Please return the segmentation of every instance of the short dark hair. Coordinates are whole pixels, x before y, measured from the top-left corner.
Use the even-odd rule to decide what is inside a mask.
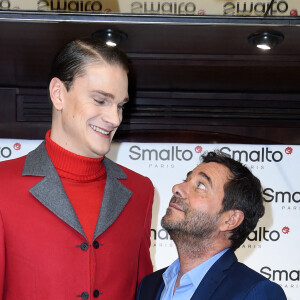
[[[49,83],[53,77],[58,77],[65,85],[68,92],[75,78],[84,74],[86,65],[93,63],[107,63],[111,65],[117,65],[124,69],[128,74],[128,59],[124,52],[116,47],[110,47],[108,46],[98,38],[91,38],[87,37],[74,40],[66,44],[56,56],[53,62],[49,78]]]
[[[262,187],[259,179],[253,175],[251,171],[243,164],[229,157],[228,155],[217,150],[215,151],[202,154],[202,162],[205,163],[213,162],[221,164],[227,167],[231,171],[232,176],[224,186],[224,191],[223,208],[221,212],[227,211],[233,209],[241,210],[244,214],[244,220],[239,226],[231,231],[231,249],[235,250],[241,246],[247,237],[255,228],[259,220],[264,214],[265,210],[263,202]]]

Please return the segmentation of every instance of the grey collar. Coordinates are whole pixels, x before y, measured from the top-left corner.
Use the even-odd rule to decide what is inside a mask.
[[[50,158],[45,148],[45,142],[44,142],[27,155],[22,173],[23,176],[38,176],[45,177],[29,190],[32,195],[58,217],[86,238],[85,234],[74,210],[64,190],[60,179]],[[100,211],[93,239],[97,238],[100,235],[117,219],[132,195],[132,192],[125,187],[118,179],[126,179],[127,176],[122,169],[108,158],[104,158],[103,162],[105,166],[107,175],[106,183]]]

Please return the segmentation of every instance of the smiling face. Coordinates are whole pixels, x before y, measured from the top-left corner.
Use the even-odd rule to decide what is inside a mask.
[[[73,84],[68,92],[64,84],[57,78],[52,79],[49,87],[51,99],[53,103],[53,116],[51,134],[51,139],[59,145],[69,151],[82,156],[93,158],[98,158],[107,154],[110,149],[112,139],[116,131],[122,120],[123,105],[128,101],[128,81],[127,74],[121,66],[103,63],[99,64],[87,65],[83,75],[75,78]]]
[[[230,173],[229,169],[221,164],[211,162],[198,165],[193,171],[189,173],[186,180],[182,183],[178,184],[173,187],[173,195],[166,213],[162,220],[162,226],[169,231],[179,231],[185,234],[194,235],[200,238],[205,238],[218,230],[218,227],[221,222],[220,220],[222,208],[222,203],[224,196],[224,186],[230,177]]]

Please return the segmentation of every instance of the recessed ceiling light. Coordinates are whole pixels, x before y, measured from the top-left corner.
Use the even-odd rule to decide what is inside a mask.
[[[251,34],[248,38],[248,42],[252,45],[260,49],[265,50],[269,50],[273,49],[280,43],[284,40],[284,37],[282,33],[273,31],[265,31],[263,32],[259,32]]]
[[[127,34],[121,31],[113,29],[103,29],[105,30],[100,30],[93,33],[92,35],[94,38],[98,38],[105,42],[107,46],[114,47],[118,46],[119,44],[127,38]]]

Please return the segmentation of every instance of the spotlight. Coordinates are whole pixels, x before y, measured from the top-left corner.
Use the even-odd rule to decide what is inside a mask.
[[[93,33],[92,36],[92,37],[101,39],[102,41],[106,43],[107,46],[114,47],[118,46],[119,44],[127,38],[127,34],[121,31],[113,29],[103,29],[105,30],[100,30]]]
[[[274,32],[259,32],[251,34],[248,38],[248,42],[252,45],[260,49],[265,50],[269,50],[274,49],[277,45],[283,41],[284,37],[283,33],[272,31]]]

